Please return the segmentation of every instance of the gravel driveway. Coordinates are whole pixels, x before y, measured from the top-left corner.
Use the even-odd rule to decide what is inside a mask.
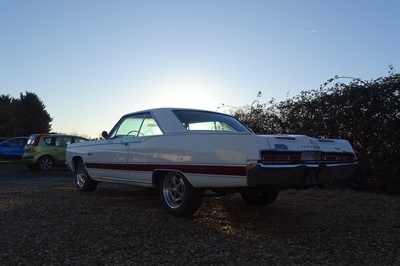
[[[48,173],[27,170],[23,165],[0,165],[0,265],[189,265],[381,265],[400,265],[400,195],[377,194],[340,188],[314,188],[300,191],[290,190],[284,191],[272,205],[264,207],[248,207],[238,195],[215,198],[205,198],[201,209],[190,219],[177,218],[162,210],[158,196],[154,191],[119,185],[100,184],[95,192],[90,193],[78,192],[75,188],[72,174],[62,168]]]

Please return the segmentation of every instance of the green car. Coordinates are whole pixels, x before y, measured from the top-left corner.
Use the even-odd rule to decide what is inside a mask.
[[[66,148],[68,144],[73,143],[88,141],[88,139],[82,137],[70,135],[58,134],[32,134],[27,142],[24,149],[24,153],[22,157],[22,162],[26,164],[30,169],[36,169],[40,170],[47,171],[51,170],[54,166],[65,166],[65,162]]]

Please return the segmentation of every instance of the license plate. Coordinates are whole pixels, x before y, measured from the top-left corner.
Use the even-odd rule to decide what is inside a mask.
[[[310,185],[317,184],[318,182],[318,171],[316,170],[307,170],[305,173],[305,183],[306,185]]]

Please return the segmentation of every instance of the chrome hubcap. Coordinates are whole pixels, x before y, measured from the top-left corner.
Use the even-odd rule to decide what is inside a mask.
[[[86,179],[86,176],[84,166],[81,164],[77,170],[76,177],[77,183],[79,187],[83,187],[85,183]]]
[[[184,199],[185,189],[185,185],[184,181],[183,176],[178,173],[170,173],[172,174],[168,174],[163,183],[163,196],[167,205],[171,208],[178,208],[183,203]]]

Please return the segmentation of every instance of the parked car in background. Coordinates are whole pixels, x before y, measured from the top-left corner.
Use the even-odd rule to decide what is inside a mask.
[[[21,159],[22,156],[24,152],[24,147],[29,137],[15,137],[2,141],[0,144],[0,159]]]
[[[26,144],[24,150],[22,157],[22,161],[31,169],[36,169],[46,171],[51,170],[55,166],[65,166],[65,160],[66,148],[68,144],[73,143],[77,143],[81,142],[88,141],[88,139],[82,137],[70,135],[58,134],[32,134]]]
[[[292,188],[301,189],[338,179],[347,179],[357,167],[357,160],[352,147],[347,140],[329,139],[316,139],[301,135],[256,135],[233,116],[215,112],[190,109],[172,108],[159,108],[132,113],[123,116],[110,132],[103,132],[104,140],[70,144],[67,148],[66,161],[70,169],[75,173],[77,190],[92,192],[100,181],[128,184],[154,188],[158,189],[163,206],[171,213],[178,216],[192,215],[199,207],[205,192],[209,195],[224,195],[238,192],[247,203],[253,205],[265,205],[274,202],[281,190]]]

